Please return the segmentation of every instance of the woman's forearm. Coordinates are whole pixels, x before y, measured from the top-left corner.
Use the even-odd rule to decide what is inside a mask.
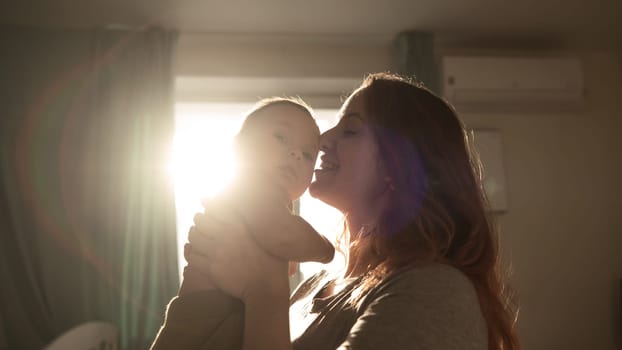
[[[243,350],[292,350],[289,329],[289,302],[288,289],[284,289],[285,292],[269,293],[259,293],[251,295],[245,299],[245,320]]]

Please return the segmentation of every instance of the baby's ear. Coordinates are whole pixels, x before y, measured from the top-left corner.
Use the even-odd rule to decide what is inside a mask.
[[[239,152],[240,135],[238,134],[236,134],[233,139],[233,149],[235,153]]]
[[[234,137],[233,142],[233,148],[234,154],[238,159],[242,159],[245,152],[244,151],[246,147],[245,148],[244,141],[244,137],[243,137],[239,134],[238,134]]]

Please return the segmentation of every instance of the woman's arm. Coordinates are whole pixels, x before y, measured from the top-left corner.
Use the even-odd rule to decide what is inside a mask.
[[[232,350],[242,350],[242,344],[244,324],[244,306],[241,301],[217,289],[207,274],[190,264],[190,258],[192,254],[192,247],[187,243],[184,247],[184,257],[189,263],[184,270],[183,282],[177,297],[173,298],[167,307],[164,321],[150,349],[155,350],[191,349],[198,350],[209,349]],[[196,227],[192,226],[188,236],[196,236]]]
[[[190,231],[189,238],[193,248],[189,256],[189,264],[203,273],[207,273],[218,288],[244,302],[245,309],[244,350],[261,350],[265,349],[282,350],[291,350],[289,332],[289,287],[287,269],[287,261],[279,259],[259,248],[233,212],[224,210],[216,218],[202,214],[195,216],[195,229]]]
[[[180,288],[178,292],[178,296],[182,296],[199,291],[211,290],[216,288],[210,279],[208,275],[200,273],[201,272],[189,265],[185,265],[183,272],[182,280]],[[187,242],[184,246],[184,257],[188,262],[188,257],[190,256],[192,247]]]
[[[172,350],[177,349],[200,350],[207,349],[238,350],[242,349],[243,325],[243,303],[217,290],[205,290],[173,298],[167,307],[164,323],[160,329],[152,345],[150,350]]]
[[[277,288],[266,288],[256,289],[247,295],[244,301],[245,305],[245,320],[243,350],[291,350],[289,327],[289,286],[286,279],[282,279],[285,283],[281,286]]]

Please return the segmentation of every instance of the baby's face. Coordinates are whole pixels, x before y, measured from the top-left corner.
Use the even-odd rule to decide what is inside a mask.
[[[296,199],[302,195],[311,181],[319,148],[319,130],[315,122],[309,115],[299,108],[284,104],[271,105],[255,113],[244,138],[243,151],[247,164],[275,181],[276,185],[284,189],[292,200]]]

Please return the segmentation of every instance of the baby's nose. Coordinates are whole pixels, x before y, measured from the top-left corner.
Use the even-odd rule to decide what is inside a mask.
[[[290,150],[290,151],[289,155],[297,159],[298,160],[302,159],[302,152],[299,150],[297,150],[293,149],[295,150]]]

